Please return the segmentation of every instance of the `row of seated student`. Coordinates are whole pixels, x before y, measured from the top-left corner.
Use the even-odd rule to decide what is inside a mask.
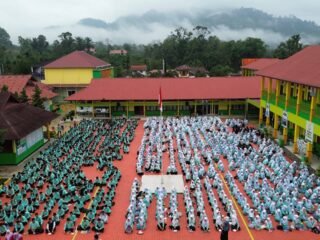
[[[113,119],[111,120],[83,120],[76,127],[72,128],[64,135],[56,141],[50,144],[48,148],[41,152],[37,158],[27,163],[22,171],[13,176],[9,184],[0,188],[0,234],[4,236],[8,228],[20,233],[39,234],[46,232],[52,235],[63,219],[65,223],[64,228],[65,232],[73,232],[76,227],[76,223],[82,213],[87,216],[77,228],[88,229],[86,222],[94,230],[100,232],[104,230],[104,224],[108,222],[108,217],[111,213],[111,208],[114,203],[115,189],[121,177],[121,172],[113,165],[112,160],[120,159],[120,148],[127,146],[128,153],[130,143],[133,139],[137,120]],[[102,177],[93,181],[87,178],[85,172],[85,167],[95,165],[98,171],[102,171]],[[96,196],[92,198],[93,190],[99,189]],[[98,148],[99,144],[103,144],[105,148]],[[91,200],[91,208],[86,207]],[[115,150],[117,154],[112,154]]]

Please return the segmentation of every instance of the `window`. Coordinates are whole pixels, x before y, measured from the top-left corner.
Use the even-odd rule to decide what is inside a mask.
[[[283,83],[281,83],[280,88],[280,95],[286,94],[285,93],[285,88]]]
[[[157,106],[147,106],[146,109],[148,111],[155,111],[159,110],[159,107]]]
[[[231,105],[231,110],[244,110],[244,107],[246,106],[242,105]]]
[[[68,96],[70,96],[74,94],[75,94],[76,91],[74,90],[68,90]]]
[[[114,106],[110,109],[112,109],[112,112],[122,112],[126,111],[125,107],[123,106]]]
[[[163,110],[166,111],[176,111],[177,109],[177,107],[175,106],[163,106]]]
[[[188,111],[192,108],[188,105],[182,105],[181,107],[180,105],[180,110],[187,111]]]

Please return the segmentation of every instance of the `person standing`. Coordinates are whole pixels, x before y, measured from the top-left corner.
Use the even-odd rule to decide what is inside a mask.
[[[59,123],[57,127],[58,131],[58,138],[60,138],[62,134],[62,129],[60,123]]]
[[[226,216],[223,223],[222,232],[221,230],[220,240],[228,240],[228,234],[230,227],[229,218],[227,217]]]

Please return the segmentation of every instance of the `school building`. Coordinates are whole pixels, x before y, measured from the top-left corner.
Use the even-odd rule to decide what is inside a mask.
[[[279,133],[283,136],[283,140],[286,145],[289,139],[293,141],[293,151],[298,154],[299,146],[299,140],[303,140],[307,141],[305,153],[307,158],[311,160],[313,152],[319,154],[320,152],[320,66],[320,46],[309,46],[285,60],[282,60],[254,73],[261,77],[261,87],[260,91],[261,98],[260,105],[259,122],[267,125],[273,127],[273,137],[278,138]]]
[[[277,63],[282,60],[275,58],[257,58],[259,59],[252,58],[242,59],[242,67],[241,65],[242,72],[242,76],[255,76],[257,71],[264,69],[272,65]]]
[[[58,116],[55,113],[49,112],[26,103],[19,103],[15,97],[9,92],[0,92],[0,128],[4,143],[0,152],[0,165],[14,165],[18,164],[42,146],[45,141],[43,133],[43,126],[47,126],[47,132],[48,134],[50,122]]]
[[[58,95],[55,99],[55,103],[64,103],[64,99],[69,96],[82,89],[89,85],[93,78],[113,77],[113,69],[110,64],[91,55],[84,51],[75,51],[58,59],[44,66],[44,79],[43,83],[51,87]],[[66,111],[68,109],[62,109]]]
[[[35,80],[31,75],[0,75],[0,88],[1,90],[3,86],[7,86],[9,92],[17,96],[17,95],[21,95],[21,91],[25,91],[29,101],[30,103],[32,100],[32,96],[34,95],[36,87],[38,87],[39,88],[41,92],[41,96],[44,100],[43,104],[45,109],[49,111],[53,110],[53,106],[52,101],[57,95],[57,94],[53,92],[51,88],[44,84]]]
[[[77,114],[95,117],[129,116],[159,116],[160,112],[158,104],[158,97],[161,88],[163,103],[163,116],[173,116],[215,114],[228,116],[231,115],[239,115],[249,117],[253,115],[258,116],[259,101],[260,95],[260,77],[215,77],[211,78],[121,78],[113,79],[109,78],[93,79],[89,86],[66,99],[76,105]]]

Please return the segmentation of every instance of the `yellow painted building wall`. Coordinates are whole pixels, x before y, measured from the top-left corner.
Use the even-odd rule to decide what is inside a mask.
[[[86,68],[82,69],[45,69],[45,79],[44,83],[47,84],[63,85],[64,84],[90,84],[91,80],[93,76],[93,72],[92,74],[93,69],[89,68]]]
[[[71,111],[75,111],[76,109],[75,105],[73,104],[68,103],[70,104],[68,104],[64,103],[66,104],[62,104],[60,107],[62,112],[67,113]]]
[[[288,120],[293,123],[304,129],[306,129],[306,126],[307,120],[306,120],[301,117],[296,115],[289,112],[288,113]],[[270,111],[276,114],[281,117],[283,113],[284,109],[281,108],[272,104],[270,104]],[[320,136],[320,125],[314,124],[314,133],[316,136]],[[261,106],[264,108],[266,108],[266,101],[262,100],[261,101]]]

